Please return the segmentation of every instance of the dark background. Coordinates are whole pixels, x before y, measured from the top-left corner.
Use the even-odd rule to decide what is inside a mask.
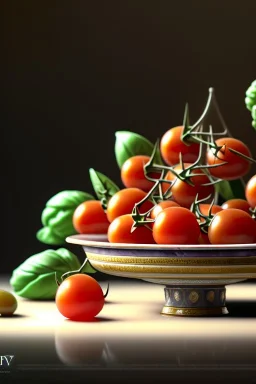
[[[204,106],[210,85],[215,87],[218,101],[232,135],[247,143],[255,156],[255,132],[251,126],[251,116],[244,103],[245,92],[256,76],[255,29],[256,0],[246,0],[242,2],[193,0],[181,1],[76,1],[11,1],[1,2],[3,8],[4,28],[1,63],[3,78],[4,113],[2,126],[4,130],[2,171],[3,213],[2,222],[5,228],[1,261],[1,273],[9,273],[28,257],[50,247],[38,242],[35,235],[41,224],[40,216],[47,200],[55,194],[66,189],[73,189],[93,192],[88,175],[88,168],[92,167],[108,176],[120,185],[119,171],[114,156],[115,131],[129,130],[142,134],[153,142],[171,127],[182,123],[185,102],[189,101],[192,120],[197,119]],[[75,247],[76,254],[80,254],[80,247]]]

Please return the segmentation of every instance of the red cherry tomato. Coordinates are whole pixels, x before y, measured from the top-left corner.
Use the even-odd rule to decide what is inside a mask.
[[[199,244],[205,244],[203,245],[207,244],[211,244],[209,240],[208,234],[201,231],[201,233],[199,237]]]
[[[210,211],[210,204],[199,204],[199,209],[201,213],[202,214],[206,216],[208,216],[210,212],[209,209]],[[214,215],[223,209],[221,206],[217,205],[213,205],[211,208],[211,215]]]
[[[245,191],[246,198],[249,204],[252,208],[255,208],[256,206],[256,175],[255,175],[247,182],[246,186]]]
[[[108,227],[110,223],[107,218],[107,216],[102,207],[100,201],[94,200],[90,200],[84,202],[77,207],[74,212],[73,217],[73,225],[75,229],[78,233],[85,234],[100,234],[107,233]]]
[[[191,185],[187,182],[181,180],[175,176],[172,172],[168,172],[166,176],[166,180],[175,181],[171,188],[172,195],[174,200],[181,206],[186,208],[190,208],[195,199],[198,193],[198,199],[203,199],[210,195],[214,196],[214,186],[212,185],[205,186],[201,184],[206,184],[210,182],[208,177],[201,169],[191,170],[192,175],[195,174],[200,174],[197,176],[191,176],[190,181],[195,185]],[[180,164],[174,167],[174,171],[179,174],[182,172],[182,168]],[[162,188],[163,192],[167,191],[170,185],[171,184],[166,183],[162,183]],[[184,169],[188,168],[192,164],[186,163],[184,165]]]
[[[230,208],[228,209],[224,209],[216,214],[213,219],[208,229],[208,236],[211,244],[239,244],[256,243],[256,223],[249,214],[239,209]]]
[[[89,320],[95,317],[102,310],[105,301],[103,292],[99,284],[95,279],[90,276],[83,274],[75,274],[65,279],[60,285],[57,290],[55,301],[57,307],[59,311],[63,316],[72,320]]]
[[[152,234],[152,230],[148,229],[146,226],[142,226],[138,227],[132,232],[132,227],[134,222],[132,216],[129,214],[125,214],[114,219],[110,225],[108,231],[108,241],[112,243],[132,243],[151,244],[155,243]]]
[[[154,239],[157,244],[197,244],[200,234],[200,228],[195,215],[189,210],[185,208],[181,207],[171,207],[167,208],[158,214],[155,220],[153,227],[153,235]]]
[[[249,204],[246,200],[242,199],[232,199],[228,200],[222,204],[222,208],[225,209],[233,208],[236,209],[240,209],[248,213],[250,213],[249,208],[250,210],[250,206]]]
[[[150,160],[150,156],[138,155],[139,156],[134,156],[125,161],[121,169],[121,178],[123,183],[125,187],[130,188],[135,187],[147,192],[153,187],[154,183],[153,181],[149,181],[145,176],[144,169],[144,165]],[[148,175],[154,179],[159,179],[160,173],[153,173]]]
[[[195,143],[191,143],[190,145],[186,145],[181,139],[181,136],[183,132],[183,126],[178,126],[168,130],[162,137],[160,144],[160,151],[163,158],[165,162],[169,165],[174,165],[179,163],[180,159],[180,152],[182,155],[183,162],[187,162],[192,163],[196,161],[198,157],[199,153],[199,144]]]
[[[219,166],[208,169],[212,176],[223,179],[227,180],[231,180],[239,178],[245,175],[249,170],[252,164],[247,160],[229,150],[229,149],[233,149],[251,158],[251,154],[249,149],[242,141],[232,138],[229,137],[225,138],[221,138],[216,140],[216,145],[222,148],[215,154],[213,149],[209,149],[206,154],[206,161],[208,165],[223,164]],[[225,165],[224,162],[228,162]]]
[[[107,217],[110,223],[117,217],[127,214],[131,214],[135,204],[141,201],[147,194],[143,190],[136,188],[125,188],[115,193],[111,198],[108,203],[107,208]],[[153,207],[153,203],[147,199],[139,209],[140,213],[144,213]]]
[[[222,210],[222,207],[218,205],[213,205],[212,208],[210,204],[199,204],[199,207],[200,213],[204,215],[209,217],[209,214],[214,215]],[[199,239],[199,243],[202,244],[210,244],[208,233],[203,232],[201,228],[201,233]],[[202,216],[198,219],[203,223],[205,222],[205,220]],[[211,208],[211,213],[210,210],[210,206]],[[208,231],[208,228],[207,229]]]
[[[155,219],[158,214],[165,209],[171,207],[179,207],[179,203],[178,205],[175,201],[169,200],[164,200],[166,201],[162,201],[155,205],[155,206],[152,210],[150,215],[151,219]]]

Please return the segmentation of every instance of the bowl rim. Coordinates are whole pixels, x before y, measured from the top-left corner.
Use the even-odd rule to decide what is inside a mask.
[[[165,250],[177,250],[181,251],[196,250],[229,250],[255,249],[256,253],[256,243],[244,244],[222,244],[218,245],[196,244],[190,244],[186,245],[180,244],[160,244],[145,244],[123,243],[110,243],[107,241],[103,241],[91,240],[88,238],[97,238],[97,235],[88,235],[79,234],[75,235],[67,236],[66,241],[68,243],[75,244],[87,247],[105,248],[124,249],[129,249]],[[99,235],[98,239],[99,237],[104,238],[104,235]]]

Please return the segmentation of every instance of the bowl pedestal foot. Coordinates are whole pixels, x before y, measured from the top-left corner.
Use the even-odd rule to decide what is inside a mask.
[[[165,304],[161,313],[163,315],[196,317],[197,316],[218,316],[228,314],[228,311],[225,305],[226,297],[226,290],[225,286],[193,286],[195,285],[173,286],[169,285],[164,288],[165,294]]]

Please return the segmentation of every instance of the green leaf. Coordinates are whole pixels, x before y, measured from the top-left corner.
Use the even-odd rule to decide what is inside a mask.
[[[15,293],[19,296],[29,299],[37,300],[48,299],[54,299],[58,287],[55,280],[55,271],[59,277],[70,270],[78,270],[81,266],[81,264],[76,256],[68,250],[64,248],[59,248],[57,251],[50,249],[29,257],[13,271],[10,281],[10,283]]]
[[[114,194],[120,190],[120,188],[110,179],[105,175],[97,171],[90,167],[89,172],[90,179],[96,195],[98,198],[102,203],[104,209],[105,209],[109,200]]]
[[[90,194],[85,192],[73,190],[64,190],[55,195],[49,200],[48,200],[44,209],[41,215],[41,220],[44,227],[38,231],[36,235],[37,239],[43,243],[51,245],[60,245],[64,244],[67,236],[72,235],[76,233],[75,229],[74,229],[72,220],[74,211],[79,205],[85,201],[96,199]]]
[[[224,200],[225,201],[231,199],[239,198],[241,199],[245,199],[245,185],[243,179],[236,179],[238,180],[234,180],[226,181],[228,180],[223,180],[220,182],[215,184],[216,190],[219,194]]]
[[[116,138],[115,145],[115,154],[117,162],[120,169],[126,160],[127,160],[131,157],[138,155],[144,155],[151,156],[154,146],[149,140],[142,136],[136,133],[128,131],[117,131],[115,134]],[[158,154],[158,159],[160,165],[162,162],[160,154]]]
[[[59,237],[53,230],[53,229],[47,226],[46,226],[37,231],[36,236],[39,241],[45,244],[52,245],[61,245],[65,243],[65,239],[63,237]]]
[[[94,197],[90,194],[85,192],[73,190],[64,190],[66,191],[62,191],[55,195],[46,203],[46,207],[61,208],[66,208],[64,209],[77,207],[77,206],[85,201],[90,200],[94,200]]]

